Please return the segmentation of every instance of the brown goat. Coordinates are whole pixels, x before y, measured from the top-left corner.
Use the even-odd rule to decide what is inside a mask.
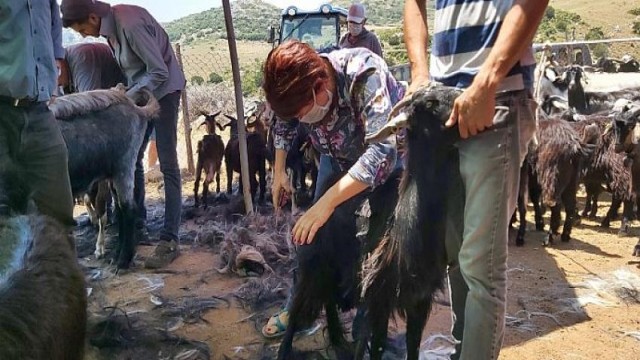
[[[260,193],[259,202],[263,202],[266,190],[266,128],[260,119],[256,119],[253,123],[247,125],[247,138],[246,136],[248,157],[250,189],[252,198],[255,197],[258,187],[258,181],[256,181],[256,173],[259,179]],[[241,173],[239,141],[237,129],[237,121],[233,116],[225,115],[230,121],[222,127],[230,127],[230,138],[224,150],[227,176],[227,192],[231,195],[232,189],[233,173],[235,172]],[[239,192],[243,191],[242,177],[240,177]]]
[[[220,111],[210,115],[204,114],[205,119],[201,126],[206,124],[207,134],[198,142],[197,146],[198,158],[197,156],[196,176],[194,186],[194,193],[195,207],[199,206],[198,194],[201,174],[204,168],[205,178],[203,183],[202,200],[205,207],[207,207],[207,200],[209,189],[209,185],[213,180],[215,175],[216,185],[216,193],[220,193],[220,173],[223,155],[224,155],[224,144],[222,138],[216,132],[216,128],[223,129],[219,123],[217,123],[216,118],[220,113]]]
[[[574,219],[576,215],[576,195],[580,173],[588,157],[589,153],[586,146],[582,143],[578,133],[568,122],[558,119],[550,119],[540,122],[538,132],[539,144],[536,151],[532,156],[538,181],[542,188],[543,203],[551,207],[550,229],[548,236],[543,243],[545,246],[552,242],[559,230],[561,205],[565,207],[565,218],[563,230],[561,237],[561,241],[569,241]]]

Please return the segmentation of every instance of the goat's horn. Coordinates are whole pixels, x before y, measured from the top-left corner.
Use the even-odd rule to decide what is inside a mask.
[[[408,94],[402,99],[392,108],[390,114],[389,112],[388,118],[390,121],[398,115],[412,100],[412,94]]]
[[[609,123],[607,123],[603,132],[603,136],[605,136],[609,134],[612,130],[613,129],[613,125],[610,121]]]
[[[365,137],[365,141],[369,143],[376,143],[382,141],[392,135],[397,133],[400,129],[408,127],[408,115],[403,112],[393,118],[388,122],[380,129],[376,132],[372,134]]]

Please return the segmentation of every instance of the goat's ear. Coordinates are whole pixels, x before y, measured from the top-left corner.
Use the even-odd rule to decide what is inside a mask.
[[[564,99],[560,97],[556,96],[554,96],[551,98],[551,102],[552,106],[558,109],[566,111],[569,110],[568,102]]]
[[[637,122],[634,126],[632,134],[632,139],[631,139],[633,144],[636,145],[639,143],[640,143],[640,124],[638,123]]]
[[[409,127],[408,119],[408,115],[403,112],[393,118],[386,124],[380,129],[376,132],[365,137],[365,141],[368,143],[375,143],[380,142],[384,140],[390,136],[398,133],[401,129]]]
[[[216,121],[215,123],[218,128],[220,131],[224,131],[225,126],[223,126],[218,122]]]
[[[230,120],[234,122],[238,121],[237,120],[236,118],[230,115],[226,114],[223,115],[228,118]]]

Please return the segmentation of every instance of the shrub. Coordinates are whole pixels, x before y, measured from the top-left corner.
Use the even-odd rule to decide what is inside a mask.
[[[212,84],[217,84],[223,82],[224,80],[221,75],[217,74],[216,72],[212,72],[209,76],[209,80],[208,82]]]
[[[202,85],[204,83],[204,79],[200,76],[196,75],[196,76],[191,77],[191,84],[194,85]]]
[[[640,21],[634,21],[632,27],[632,31],[636,34],[640,35]]]
[[[635,16],[639,16],[640,14],[640,7],[635,8],[628,11],[628,13]]]

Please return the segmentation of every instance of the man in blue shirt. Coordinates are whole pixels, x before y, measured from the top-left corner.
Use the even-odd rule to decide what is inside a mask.
[[[530,99],[535,62],[531,46],[532,40],[549,0],[510,0],[494,1],[472,0],[436,0],[435,22],[430,63],[427,59],[428,31],[426,21],[426,0],[405,0],[404,25],[405,42],[411,65],[412,84],[409,93],[433,80],[464,90],[455,102],[447,126],[458,124],[462,140],[457,143],[458,154],[456,171],[448,175],[451,186],[448,196],[446,248],[449,264],[449,277],[454,318],[453,335],[460,342],[452,359],[497,359],[504,335],[506,306],[506,282],[508,225],[515,208],[519,179],[519,170],[535,127],[533,112],[536,104]]]
[[[0,0],[0,93],[0,162],[11,161],[20,167],[29,181],[35,202],[40,212],[54,217],[68,225],[73,224],[73,202],[68,171],[68,163],[67,148],[57,123],[47,104],[56,87],[57,73],[56,59],[63,59],[61,18],[58,5],[55,0]]]

